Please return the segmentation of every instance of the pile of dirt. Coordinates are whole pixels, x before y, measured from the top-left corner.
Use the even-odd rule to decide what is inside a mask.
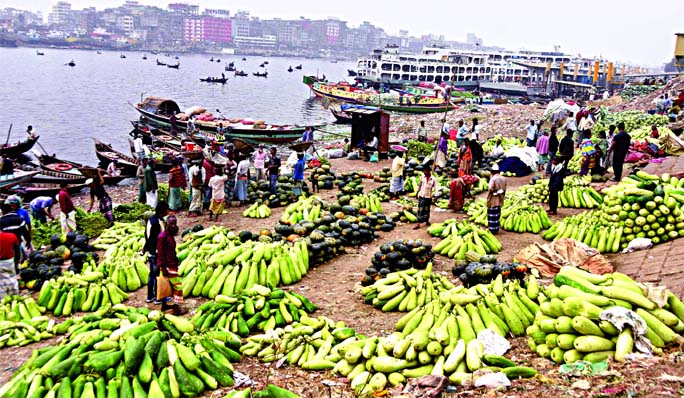
[[[684,91],[684,77],[676,77],[671,80],[661,88],[646,95],[635,97],[629,101],[621,103],[610,108],[611,111],[618,111],[637,110],[646,111],[655,109],[655,101],[662,95],[666,93],[673,97],[677,97],[681,91]]]

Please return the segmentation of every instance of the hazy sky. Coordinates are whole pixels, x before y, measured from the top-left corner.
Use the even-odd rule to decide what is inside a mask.
[[[485,45],[498,45],[508,49],[553,50],[553,45],[559,45],[561,51],[589,56],[600,56],[645,65],[657,65],[670,60],[673,56],[675,32],[684,32],[684,0],[585,0],[563,1],[528,0],[478,0],[474,1],[454,0],[422,0],[416,1],[398,0],[340,0],[336,1],[304,0],[201,0],[197,1],[177,0],[138,0],[142,4],[164,7],[171,2],[187,2],[205,7],[228,9],[233,14],[238,10],[248,10],[252,15],[267,19],[275,17],[290,19],[302,16],[314,19],[336,17],[355,27],[366,20],[395,34],[401,29],[408,29],[411,35],[433,33],[454,40],[465,40],[466,33],[471,32],[482,38]],[[0,0],[0,7],[4,6],[43,11],[45,17],[56,0]],[[71,0],[72,8],[77,9],[93,5],[99,9],[122,5],[125,0]]]

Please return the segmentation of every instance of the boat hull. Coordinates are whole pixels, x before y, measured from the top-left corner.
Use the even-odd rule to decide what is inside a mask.
[[[368,106],[374,106],[380,108],[385,111],[403,113],[425,114],[443,112],[454,109],[456,107],[452,104],[446,105],[441,104],[439,105],[392,105],[382,104],[381,106],[368,102],[353,100],[349,98],[322,92],[310,85],[312,92],[318,97],[350,104],[354,104]]]

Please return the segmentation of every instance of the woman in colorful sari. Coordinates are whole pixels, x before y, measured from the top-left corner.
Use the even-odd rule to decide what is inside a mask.
[[[463,143],[459,150],[458,158],[458,162],[459,168],[458,173],[459,177],[472,174],[472,153],[470,147],[470,141],[466,138]]]
[[[580,146],[581,153],[582,157],[582,161],[580,171],[580,176],[584,176],[588,174],[590,170],[595,167],[596,157],[596,148],[591,138],[591,131],[585,131],[585,138],[582,142]]]

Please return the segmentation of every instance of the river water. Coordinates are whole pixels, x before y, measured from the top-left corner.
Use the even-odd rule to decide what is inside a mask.
[[[94,51],[41,49],[45,56],[37,56],[34,48],[0,48],[0,138],[4,142],[10,123],[14,124],[9,142],[14,142],[25,138],[26,127],[31,124],[40,137],[38,142],[49,152],[70,160],[92,164],[97,162],[91,136],[110,143],[117,149],[128,153],[128,134],[131,129],[130,121],[138,118],[138,114],[129,104],[135,104],[147,95],[174,99],[182,109],[199,104],[214,112],[217,108],[228,118],[236,117],[262,119],[268,123],[291,124],[320,124],[333,121],[331,114],[310,94],[310,90],[301,82],[304,74],[323,75],[332,81],[343,80],[353,64],[349,62],[332,63],[328,60],[314,59],[246,56],[246,62],[238,55],[220,55],[221,63],[210,62],[211,55],[179,55],[179,60],[159,54],[147,54],[147,60],[142,60],[143,52],[128,52],[125,59],[120,58],[120,52],[104,51],[99,55]],[[220,75],[222,71],[229,79],[225,85],[201,83],[198,78]],[[224,72],[224,65],[233,60],[237,68],[250,74],[246,77],[234,77],[232,72]],[[254,77],[251,73],[264,70],[258,66],[267,59],[270,63],[265,66],[269,73],[267,78]],[[181,62],[178,70],[156,65],[155,59],[171,64]],[[303,70],[287,71],[289,65],[293,67],[303,64]],[[74,68],[64,65],[72,59],[76,64]]]

